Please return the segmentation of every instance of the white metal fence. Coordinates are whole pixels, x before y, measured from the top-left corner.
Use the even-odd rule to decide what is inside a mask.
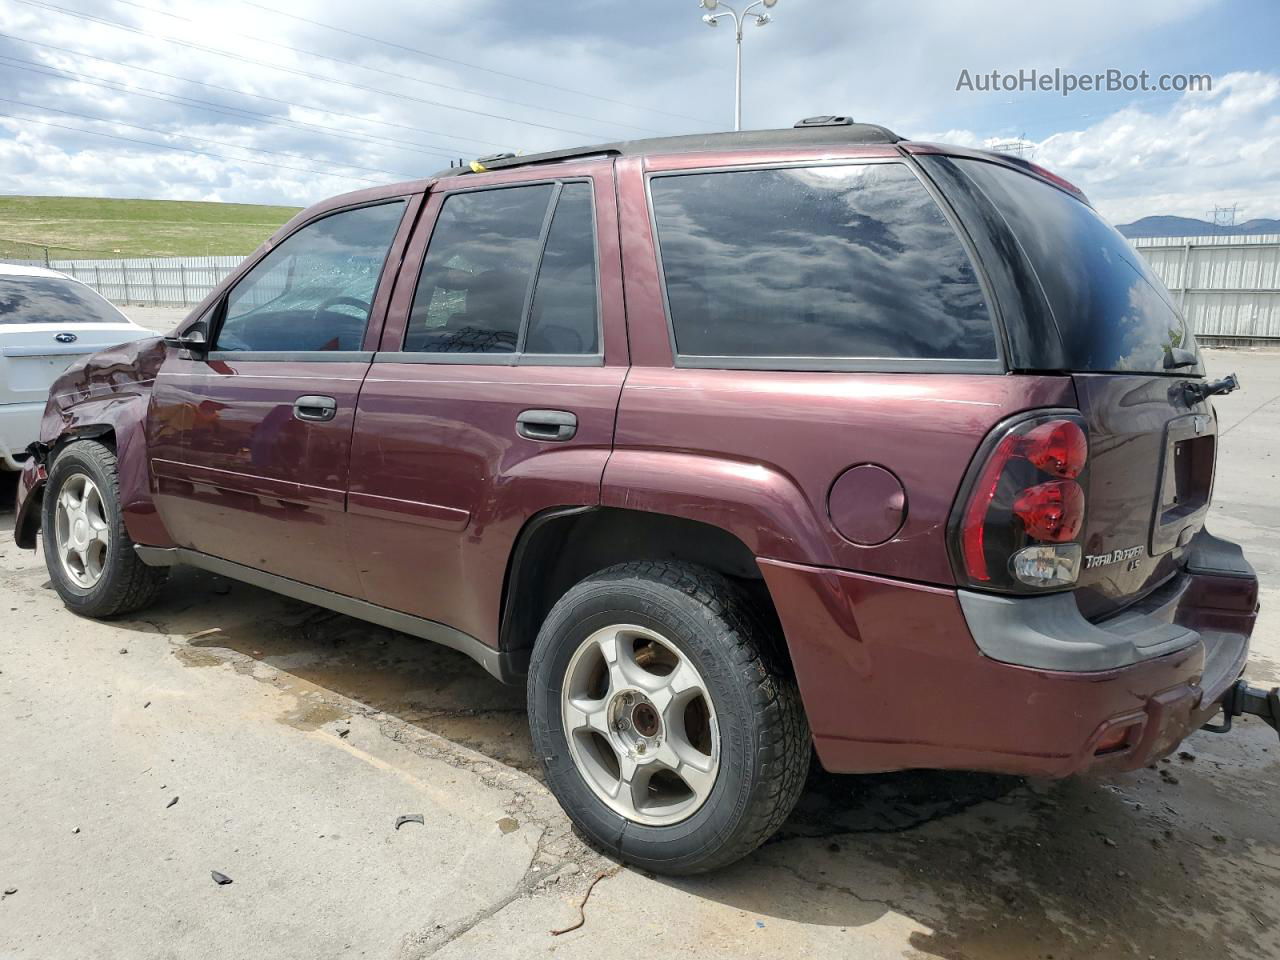
[[[1197,336],[1208,342],[1280,340],[1280,235],[1174,238],[1144,238],[1131,241],[1176,297]],[[191,257],[78,260],[51,259],[47,265],[87,283],[115,303],[166,306],[190,306],[199,302],[244,259],[238,256],[199,256]]]
[[[193,256],[161,258],[93,259],[6,260],[6,262],[48,267],[67,274],[89,285],[107,299],[115,303],[152,306],[187,306],[197,304],[243,260],[243,256]]]
[[[49,266],[90,285],[107,299],[117,303],[163,306],[184,306],[197,304],[244,259],[239,256],[197,256],[168,258],[136,258],[117,260],[51,260]]]
[[[1280,234],[1249,236],[1219,236],[1180,238],[1147,238],[1131,240],[1176,298],[1197,337],[1206,342],[1226,342],[1280,340]]]

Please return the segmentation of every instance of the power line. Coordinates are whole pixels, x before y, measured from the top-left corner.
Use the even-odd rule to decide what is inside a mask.
[[[282,118],[229,105],[223,105],[175,94],[130,86],[106,79],[52,67],[36,62],[0,54],[0,60],[24,65],[26,70],[60,78],[166,104],[198,109],[221,114],[242,120],[247,118],[266,125],[294,128],[349,142],[354,140],[377,146],[388,146],[403,151],[449,158],[456,156],[456,152],[392,138],[356,134],[333,127]]]
[[[595,139],[610,139],[599,133],[566,128],[458,106],[415,96],[335,78],[274,64],[211,47],[148,31],[104,18],[69,10],[41,0],[16,0],[21,3],[48,10],[78,19],[122,30],[151,39],[156,39],[256,66],[267,68],[321,82],[333,84],[380,95],[523,125]]]
[[[325,173],[311,169],[299,168],[265,161],[234,157],[204,151],[164,144],[79,128],[26,116],[0,112],[0,116],[26,123],[33,123],[93,136],[165,149],[240,163],[246,163],[306,173],[313,175],[319,174],[336,178],[382,185],[386,182],[367,178]]]
[[[0,37],[18,42],[75,56],[183,82],[305,110],[310,110],[334,116],[436,136],[480,144],[491,147],[499,147],[507,145],[499,142],[469,137],[363,116],[349,114],[320,107],[311,106],[195,79],[171,74],[153,69],[132,64],[122,64],[112,59],[0,32]],[[459,147],[444,146],[438,148],[444,156],[456,155]],[[21,61],[27,63],[39,63],[39,61]],[[406,144],[409,141],[391,141]],[[429,148],[433,145],[419,145]]]
[[[419,179],[419,175],[366,167],[356,164],[351,164],[312,158],[280,151],[275,151],[205,138],[142,126],[115,119],[85,114],[8,98],[0,97],[0,103],[8,103],[33,109],[60,114],[86,120],[111,124],[165,136],[176,136],[196,142],[301,160],[309,162],[367,172],[384,174],[408,180]],[[310,171],[331,175],[326,171]]]
[[[529,78],[496,70],[473,63],[444,56],[377,37],[350,30],[274,8],[251,0],[242,0],[245,4],[277,15],[332,31],[425,57],[510,79],[611,104],[705,124],[712,122],[702,118],[641,106]]]
[[[307,57],[321,59],[346,66],[350,66],[391,77],[470,96],[482,98],[516,106],[594,123],[602,123],[652,134],[662,133],[652,128],[550,108],[539,104],[530,103],[428,80],[338,57],[298,47],[235,30],[236,35],[255,42]],[[198,26],[198,20],[163,10],[130,0],[116,0],[116,2]]]

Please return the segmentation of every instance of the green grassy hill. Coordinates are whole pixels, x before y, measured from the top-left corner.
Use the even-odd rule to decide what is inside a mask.
[[[40,247],[48,247],[50,257],[97,258],[196,255],[246,255],[299,210],[293,207],[205,202],[65,197],[0,196],[0,256],[38,260],[44,255]]]

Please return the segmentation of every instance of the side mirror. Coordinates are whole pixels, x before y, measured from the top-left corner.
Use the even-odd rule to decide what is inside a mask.
[[[203,323],[197,323],[178,335],[164,337],[165,343],[185,352],[191,360],[202,357],[207,353],[208,345]]]

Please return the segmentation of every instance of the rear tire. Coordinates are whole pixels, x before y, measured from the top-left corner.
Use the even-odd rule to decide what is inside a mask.
[[[155,600],[167,578],[167,568],[151,568],[140,561],[125,527],[120,507],[117,461],[111,449],[93,440],[74,441],[58,453],[52,465],[42,504],[42,528],[46,564],[55,589],[69,610],[88,617],[107,618],[139,610]]]
[[[532,738],[553,793],[579,829],[600,848],[619,859],[662,874],[690,874],[716,869],[746,856],[774,833],[791,812],[803,788],[811,757],[810,735],[794,681],[771,662],[772,639],[750,601],[726,579],[708,570],[681,563],[637,562],[610,567],[575,585],[552,608],[534,645],[527,682]]]

